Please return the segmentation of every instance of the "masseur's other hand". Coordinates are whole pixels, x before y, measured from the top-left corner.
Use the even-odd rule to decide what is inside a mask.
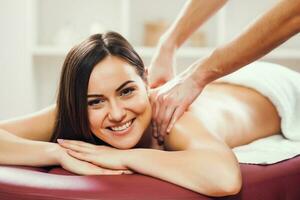
[[[174,59],[174,50],[170,48],[166,47],[162,45],[159,45],[152,59],[148,68],[148,80],[150,88],[154,88],[158,87],[162,85],[174,77],[174,70],[173,68],[175,60]]]
[[[68,153],[68,149],[61,146],[59,146],[57,153],[57,155],[58,161],[62,168],[63,168],[73,173],[81,175],[114,175],[129,174],[132,173],[128,170],[113,170],[100,167],[94,164],[87,161],[82,160],[75,158]]]
[[[96,145],[88,143],[82,141],[70,140],[58,140],[58,142],[63,148],[67,149],[67,153],[75,159],[79,159],[83,162],[87,162],[101,168],[110,169],[112,173],[114,171],[118,174],[132,174],[133,172],[126,168],[126,167],[123,162],[125,155],[122,154],[123,151],[121,150],[106,146],[102,145]]]
[[[177,76],[168,82],[164,85],[151,91],[150,98],[151,103],[152,107],[152,118],[153,136],[159,140],[157,141],[161,144],[166,133],[170,132],[174,124],[182,115],[185,112],[202,90],[198,85],[192,78],[185,76]]]

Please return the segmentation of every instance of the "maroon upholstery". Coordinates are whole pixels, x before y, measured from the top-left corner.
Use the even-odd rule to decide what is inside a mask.
[[[148,199],[154,200],[158,199],[171,200],[176,200],[180,199],[189,200],[207,200],[212,199],[169,183],[153,178],[137,174],[131,175],[107,176],[78,176],[70,173],[60,168],[52,168],[52,169],[28,167],[4,166],[0,166],[0,200],[33,200],[37,199],[42,200],[59,199],[57,200],[70,199],[80,199],[117,200],[122,199],[126,200],[139,199]],[[243,180],[243,187],[241,192],[237,195],[229,197],[224,197],[220,199],[266,200],[270,199],[275,200],[279,199],[296,200],[300,199],[300,189],[298,185],[300,182],[300,157],[298,157],[276,164],[267,166],[249,165],[241,165]]]

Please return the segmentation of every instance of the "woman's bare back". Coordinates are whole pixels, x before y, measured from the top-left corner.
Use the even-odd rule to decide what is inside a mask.
[[[274,105],[265,97],[256,91],[252,89],[237,85],[222,83],[212,83],[205,88],[201,94],[190,107],[189,111],[195,114],[196,117],[200,120],[210,133],[215,135],[226,143],[228,146],[233,147],[249,143],[254,140],[276,134],[280,133],[280,118]]]

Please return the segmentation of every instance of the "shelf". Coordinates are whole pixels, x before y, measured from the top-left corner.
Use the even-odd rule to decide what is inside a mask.
[[[66,47],[46,46],[37,46],[39,47],[34,47],[32,50],[32,55],[35,56],[41,56],[45,57],[52,56],[66,56],[67,52],[72,48],[70,47]],[[177,57],[182,58],[196,58],[201,57],[207,55],[212,52],[214,48],[212,47],[187,47],[180,49],[177,53]],[[294,49],[278,49],[271,52],[263,58],[274,59],[300,59],[300,50]],[[146,47],[138,46],[140,47],[135,47],[136,51],[143,57],[150,57],[154,56],[155,48],[151,47]]]

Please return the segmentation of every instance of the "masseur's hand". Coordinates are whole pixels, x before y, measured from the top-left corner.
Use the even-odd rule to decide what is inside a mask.
[[[174,68],[173,68],[175,64],[174,51],[173,49],[161,44],[162,45],[159,45],[150,63],[148,70],[148,80],[150,88],[154,88],[158,87],[162,85],[174,77]]]
[[[69,154],[69,149],[64,147],[61,145],[58,150],[57,155],[58,161],[62,168],[63,168],[73,173],[81,175],[116,175],[127,174],[131,174],[132,172],[128,170],[115,170],[103,168],[96,165],[88,161],[82,160],[79,159],[74,157]]]
[[[156,89],[151,92],[150,99],[152,107],[152,116],[153,136],[158,139],[158,143],[162,144],[165,133],[170,131],[174,124],[182,115],[188,108],[193,101],[195,100],[202,90],[202,88],[190,77],[184,74],[175,77],[164,85]]]
[[[96,166],[107,169],[113,172],[116,172],[116,174],[132,174],[133,172],[128,169],[127,168],[124,164],[123,162],[124,158],[125,155],[122,154],[122,150],[102,145],[96,145],[88,143],[82,141],[70,140],[58,140],[58,142],[63,148],[67,149],[67,153],[75,159],[81,160],[82,162],[86,162],[91,163]]]

